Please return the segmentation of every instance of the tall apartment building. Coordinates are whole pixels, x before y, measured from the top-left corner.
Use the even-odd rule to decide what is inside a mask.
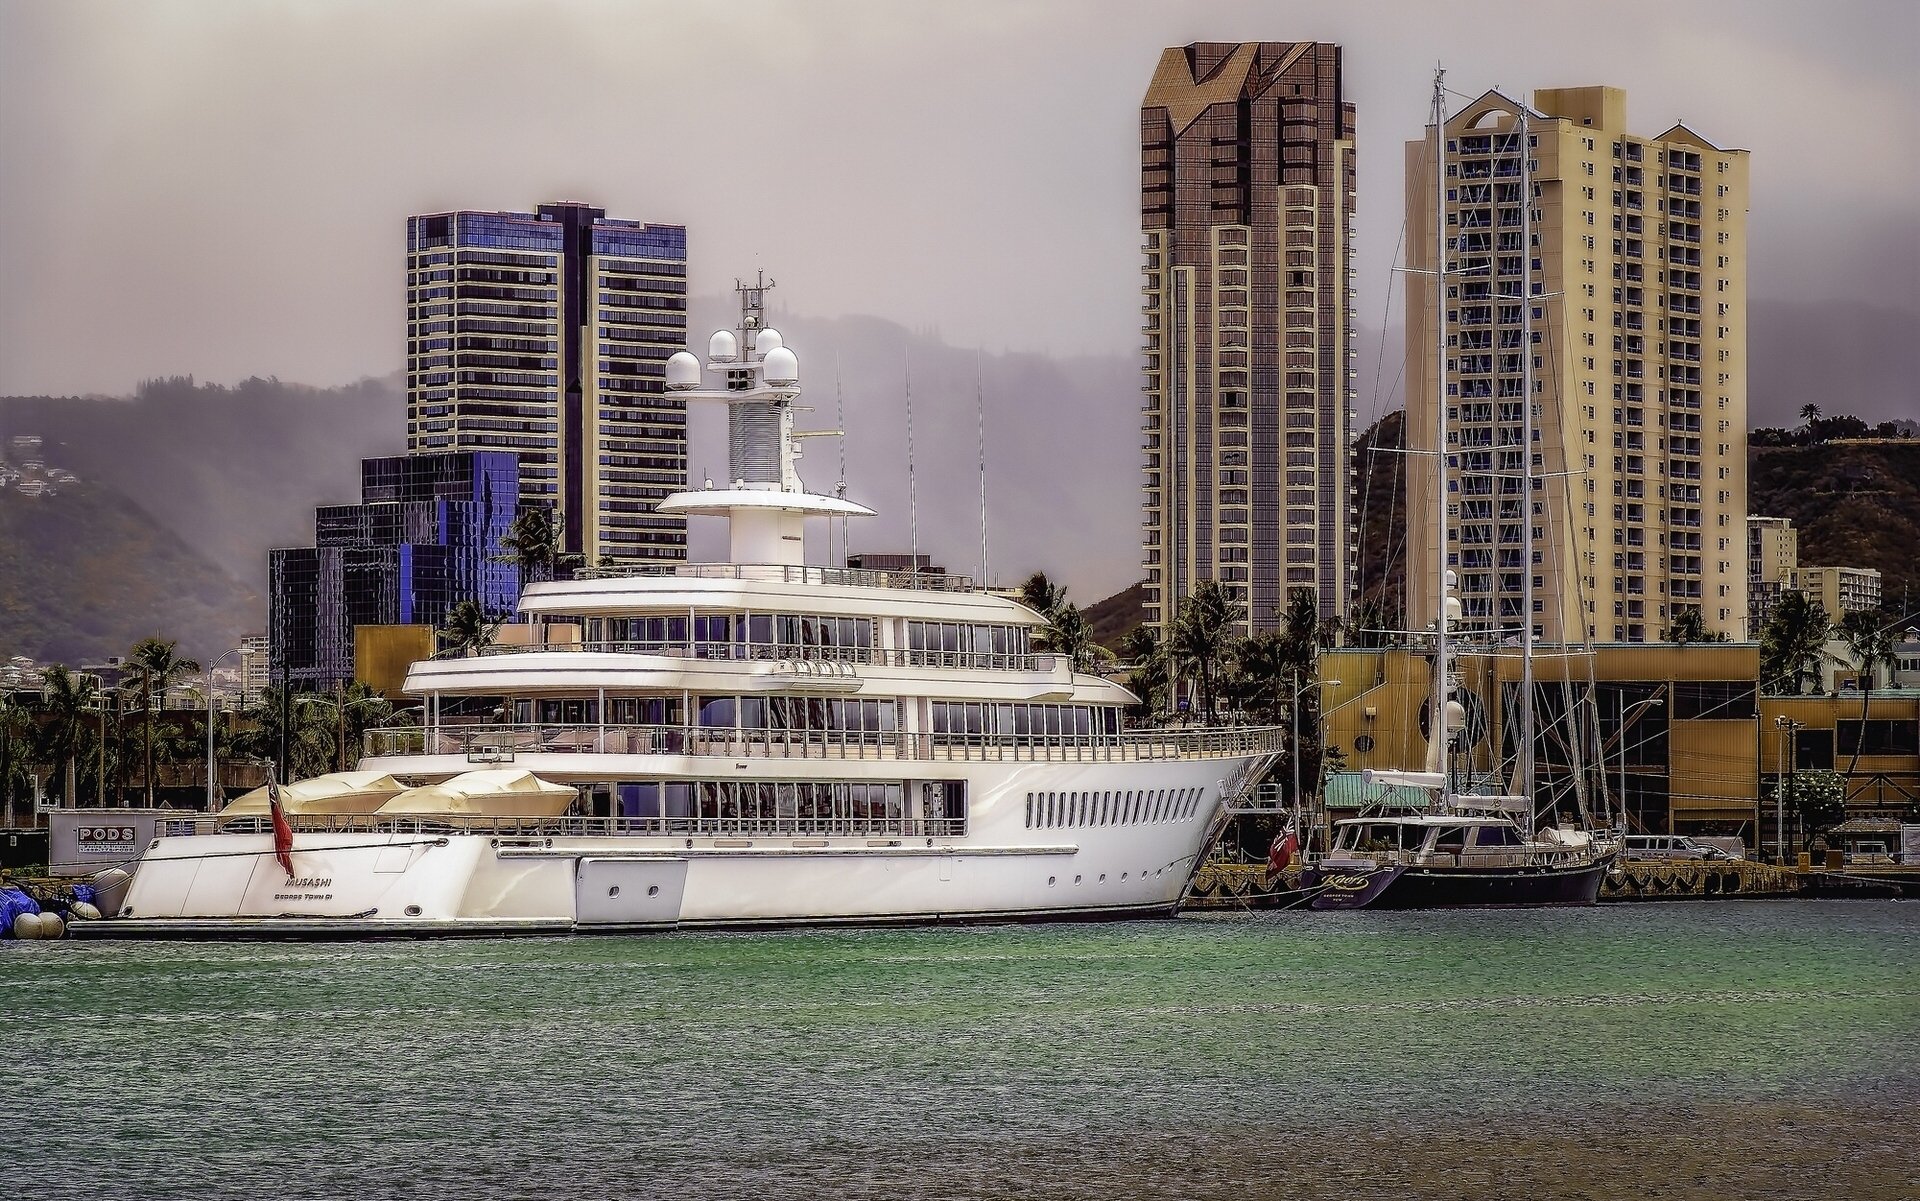
[[[656,502],[687,483],[685,405],[664,391],[664,360],[685,343],[686,247],[684,227],[608,219],[602,209],[568,203],[540,205],[533,214],[462,211],[411,217],[407,228],[408,330],[408,449],[415,454],[457,450],[506,450],[519,454],[522,498],[557,509],[564,549],[588,558],[684,559],[686,519],[655,513]]]
[[[1748,582],[1749,616],[1746,636],[1757,639],[1783,592],[1793,588],[1793,574],[1798,565],[1797,532],[1789,518],[1749,515],[1747,519],[1748,541]]]
[[[1253,631],[1274,629],[1293,588],[1312,588],[1324,618],[1342,616],[1356,579],[1357,523],[1352,506],[1353,348],[1350,264],[1355,208],[1354,107],[1344,101],[1340,46],[1315,42],[1199,43],[1164,51],[1141,108],[1141,215],[1144,261],[1144,564],[1148,620],[1165,627],[1200,580],[1219,579],[1246,605]]]
[[[329,690],[354,679],[355,628],[364,625],[422,624],[439,627],[455,603],[472,599],[491,615],[511,614],[519,595],[519,572],[503,552],[502,542],[519,511],[521,477],[513,453],[463,451],[363,459],[361,503],[317,507],[314,546],[269,551],[269,656],[272,682],[289,681],[294,691]]]
[[[1882,575],[1877,569],[1842,566],[1798,566],[1792,572],[1792,587],[1820,605],[1829,618],[1836,621],[1853,612],[1875,612],[1882,604]]]
[[[1469,632],[1519,629],[1526,572],[1535,578],[1531,628],[1544,641],[1656,642],[1680,610],[1698,609],[1708,629],[1742,638],[1747,620],[1746,341],[1748,153],[1717,146],[1679,124],[1650,139],[1627,131],[1623,90],[1588,87],[1538,91],[1520,144],[1521,102],[1490,92],[1446,120],[1445,400],[1448,410],[1446,547]],[[1410,446],[1432,452],[1435,421],[1435,187],[1431,126],[1424,141],[1407,143],[1407,393]],[[1409,457],[1409,590],[1410,617],[1417,627],[1434,619],[1432,456]],[[1530,506],[1523,490],[1526,358],[1531,360],[1535,488]],[[1534,562],[1524,562],[1524,524],[1533,525]],[[1532,246],[1524,245],[1523,203],[1530,201]],[[1531,198],[1521,196],[1523,152],[1532,180]],[[1531,309],[1532,341],[1525,344],[1523,307]]]

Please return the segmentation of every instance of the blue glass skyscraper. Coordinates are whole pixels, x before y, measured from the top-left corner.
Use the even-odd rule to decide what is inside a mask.
[[[608,219],[603,210],[579,204],[548,204],[531,213],[458,211],[409,218],[407,235],[408,325],[407,359],[408,449],[416,453],[507,448],[520,454],[520,495],[557,510],[562,548],[595,563],[601,559],[684,559],[686,519],[653,512],[658,500],[686,486],[685,403],[664,392],[664,361],[684,345],[686,322],[686,240],[684,227]]]
[[[361,502],[316,508],[314,546],[270,551],[269,636],[272,682],[290,681],[295,690],[326,690],[354,679],[354,626],[384,624],[442,624],[454,604],[471,598],[493,615],[513,612],[520,584],[517,567],[503,560],[502,543],[520,507],[518,458],[513,452],[462,451],[363,459]]]

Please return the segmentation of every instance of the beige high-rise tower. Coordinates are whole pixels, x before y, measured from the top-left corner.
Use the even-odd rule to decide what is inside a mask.
[[[1340,47],[1322,42],[1200,43],[1164,51],[1141,108],[1143,273],[1145,354],[1143,559],[1149,621],[1164,626],[1201,580],[1217,579],[1245,605],[1252,630],[1273,629],[1294,588],[1311,589],[1323,618],[1343,614],[1355,571],[1350,445],[1353,437],[1351,245],[1355,203],[1354,108],[1343,100]]]
[[[1530,570],[1534,603],[1527,622],[1544,641],[1652,642],[1686,609],[1698,610],[1708,630],[1742,638],[1747,614],[1746,522],[1748,153],[1717,146],[1680,124],[1650,139],[1627,132],[1623,90],[1589,87],[1538,91],[1521,146],[1522,102],[1490,92],[1446,121],[1445,401],[1448,406],[1447,564],[1457,574],[1466,634],[1518,634]],[[1436,192],[1431,127],[1425,140],[1407,143],[1407,381],[1409,446],[1432,451],[1437,397],[1434,284]],[[1409,618],[1418,629],[1435,618],[1432,455],[1409,459]],[[1532,382],[1533,502],[1523,492],[1526,384]],[[1524,522],[1532,524],[1533,563],[1525,563]],[[1530,214],[1522,211],[1524,177],[1531,180]]]

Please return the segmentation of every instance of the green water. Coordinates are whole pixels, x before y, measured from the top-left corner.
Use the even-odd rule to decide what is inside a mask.
[[[1235,915],[1116,925],[351,945],[0,944],[0,1094],[11,1112],[0,1146],[0,1194],[25,1197],[652,1196],[1796,1196],[1912,1196],[1920,1141],[1920,904],[1841,902],[1630,905],[1555,911]]]

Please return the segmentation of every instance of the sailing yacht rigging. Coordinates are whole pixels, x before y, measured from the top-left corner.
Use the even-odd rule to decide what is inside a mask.
[[[1435,364],[1434,495],[1433,501],[1436,614],[1433,630],[1434,654],[1425,761],[1418,770],[1365,772],[1367,783],[1411,787],[1427,798],[1420,812],[1352,818],[1334,823],[1332,848],[1307,867],[1302,880],[1313,909],[1412,908],[1593,903],[1617,847],[1613,840],[1595,838],[1591,830],[1558,824],[1541,829],[1536,819],[1538,722],[1535,706],[1533,600],[1533,527],[1538,505],[1534,456],[1535,386],[1532,373],[1534,300],[1531,260],[1531,196],[1526,105],[1519,105],[1507,143],[1519,160],[1523,260],[1521,299],[1522,435],[1520,478],[1524,584],[1518,638],[1522,666],[1518,748],[1509,793],[1476,794],[1461,786],[1453,766],[1454,743],[1467,741],[1469,715],[1455,668],[1464,632],[1453,629],[1463,616],[1455,572],[1448,567],[1449,417],[1447,402],[1447,280],[1492,268],[1465,262],[1450,268],[1447,220],[1445,72],[1437,71],[1433,94]],[[1500,614],[1495,613],[1492,640],[1501,641]]]

